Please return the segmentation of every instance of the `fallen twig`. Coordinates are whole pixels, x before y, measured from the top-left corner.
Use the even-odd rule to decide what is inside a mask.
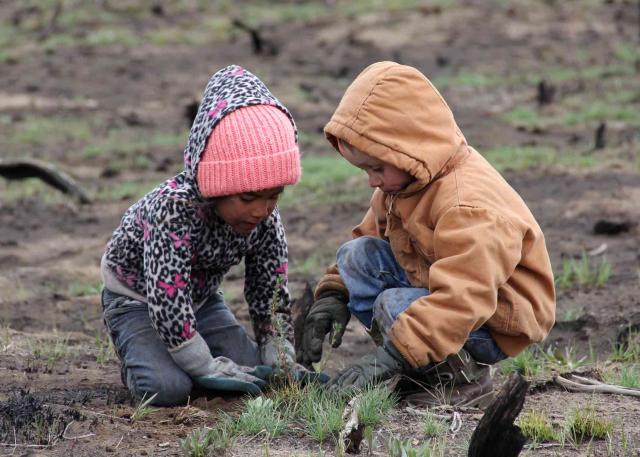
[[[591,379],[582,377],[575,375],[571,375],[575,380],[565,378],[559,375],[554,377],[554,381],[559,385],[570,391],[593,393],[607,393],[640,397],[640,390],[636,389],[627,388],[620,386],[604,383]]]
[[[62,436],[63,439],[68,440],[75,440],[90,437],[96,435],[93,433],[88,433],[83,435],[72,437],[68,437],[67,438],[66,433],[68,429],[75,421],[70,421],[67,425],[64,430]]]

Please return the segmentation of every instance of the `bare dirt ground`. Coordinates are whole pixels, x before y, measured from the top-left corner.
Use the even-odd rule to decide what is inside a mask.
[[[164,408],[139,421],[129,420],[135,409],[120,381],[118,365],[108,347],[102,326],[99,293],[99,261],[104,245],[125,209],[149,188],[179,170],[189,122],[185,109],[197,99],[211,73],[234,62],[259,75],[296,116],[306,157],[332,155],[320,132],[350,80],[371,62],[390,59],[418,67],[441,88],[470,144],[490,158],[529,205],[544,230],[556,275],[562,272],[563,259],[579,259],[584,251],[593,265],[606,258],[612,273],[602,287],[569,286],[558,290],[558,323],[546,343],[590,358],[590,367],[605,368],[615,340],[630,326],[640,326],[640,74],[638,4],[630,1],[494,1],[390,2],[398,8],[376,4],[347,15],[347,2],[276,2],[252,15],[249,2],[217,9],[190,2],[157,3],[130,0],[99,14],[84,14],[77,2],[67,2],[54,21],[54,2],[4,2],[0,3],[0,158],[7,159],[30,157],[51,161],[72,175],[93,197],[93,203],[82,205],[34,181],[0,181],[0,412],[6,420],[24,409],[23,422],[0,428],[0,455],[79,456],[181,455],[179,441],[196,428],[212,424],[212,415],[218,408],[233,409],[234,398],[199,398],[188,408]],[[283,212],[290,244],[292,290],[299,295],[306,281],[313,283],[367,208],[365,177],[357,175],[320,191],[321,196],[309,204],[307,188],[293,189]],[[640,455],[639,401],[632,397],[567,393],[547,377],[537,380],[527,399],[525,410],[542,410],[559,423],[573,409],[590,406],[616,423],[611,441],[549,446],[525,451],[525,455]],[[265,445],[242,439],[228,453],[232,455],[315,455],[321,448],[295,433]],[[341,348],[334,351],[327,370],[333,371],[372,348],[366,334],[352,321]],[[381,447],[373,454],[384,455],[384,441],[390,433],[421,440],[418,416],[398,407],[380,434]],[[229,18],[241,14],[258,26],[272,52],[254,54],[248,35],[228,26]],[[449,438],[448,455],[465,455],[464,446],[477,421],[477,415],[464,415],[462,431]],[[231,307],[248,323],[241,292],[242,280],[237,274],[226,282],[225,294]],[[620,224],[620,233],[597,234],[593,227],[602,220]],[[596,129],[604,124],[603,144],[596,148]],[[310,6],[318,9],[299,16],[289,14]],[[332,456],[332,445],[322,449]]]

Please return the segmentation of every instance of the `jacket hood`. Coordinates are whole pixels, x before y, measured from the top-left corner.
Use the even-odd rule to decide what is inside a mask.
[[[272,105],[282,110],[289,118],[295,129],[295,123],[290,113],[268,89],[260,79],[245,69],[237,65],[231,65],[216,72],[210,79],[204,91],[199,108],[190,131],[188,142],[184,150],[184,157],[185,171],[168,182],[172,190],[178,190],[177,194],[181,194],[180,190],[188,192],[182,196],[201,197],[196,178],[198,165],[210,134],[215,127],[225,116],[242,107],[261,104]]]
[[[338,107],[324,129],[327,138],[338,151],[337,138],[341,139],[367,154],[413,175],[421,188],[434,179],[460,150],[466,149],[466,140],[456,123],[451,110],[433,84],[417,69],[393,62],[378,62],[364,69],[347,89]]]

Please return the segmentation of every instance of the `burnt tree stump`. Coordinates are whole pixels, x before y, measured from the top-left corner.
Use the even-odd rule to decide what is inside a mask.
[[[519,455],[527,439],[518,426],[514,425],[514,421],[523,407],[529,384],[520,374],[515,374],[505,384],[493,403],[489,406],[472,435],[468,453],[468,457],[514,457]]]

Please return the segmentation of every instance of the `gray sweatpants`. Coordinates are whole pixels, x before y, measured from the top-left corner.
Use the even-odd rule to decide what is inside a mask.
[[[136,398],[148,397],[158,393],[152,404],[165,406],[185,404],[189,398],[193,384],[190,376],[174,362],[166,346],[152,326],[147,305],[140,301],[103,289],[102,300],[104,321],[121,362],[121,373],[122,381]],[[196,313],[197,329],[206,342],[213,356],[224,356],[241,365],[254,366],[261,364],[259,347],[245,330],[225,304],[222,295],[218,293],[211,297]]]

